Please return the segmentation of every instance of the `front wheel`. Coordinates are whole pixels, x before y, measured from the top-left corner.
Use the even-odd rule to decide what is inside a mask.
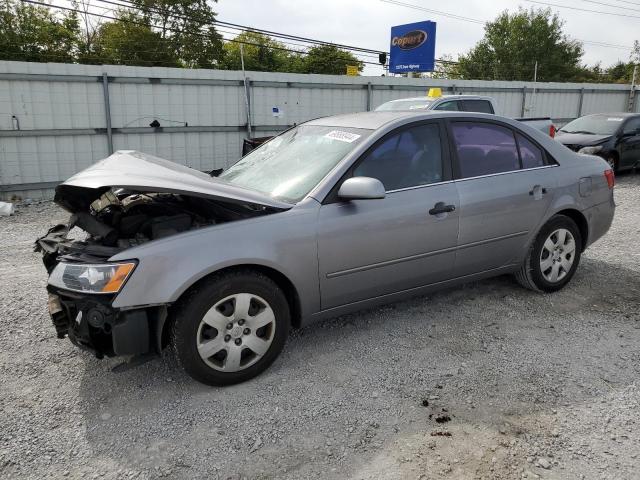
[[[554,292],[564,287],[572,278],[580,262],[582,241],[579,229],[572,219],[563,215],[556,215],[549,220],[539,232],[530,249],[521,270],[516,273],[516,278],[521,285],[529,289],[546,292]]]
[[[179,361],[188,374],[198,381],[210,385],[228,385],[248,380],[265,370],[275,359],[283,349],[289,331],[290,317],[288,305],[283,293],[271,279],[259,273],[246,271],[226,274],[214,277],[207,283],[193,290],[178,305],[173,328],[173,344]]]

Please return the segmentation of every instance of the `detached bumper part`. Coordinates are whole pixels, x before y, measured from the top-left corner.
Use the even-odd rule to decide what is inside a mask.
[[[111,307],[109,298],[73,294],[53,291],[49,295],[49,307],[52,320],[59,338],[67,337],[77,346],[94,354],[99,358],[106,356],[134,355],[160,352],[162,325],[166,316],[166,307],[160,307],[123,311]]]

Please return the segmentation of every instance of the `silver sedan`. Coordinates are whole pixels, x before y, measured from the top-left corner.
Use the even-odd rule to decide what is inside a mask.
[[[150,356],[172,343],[183,366],[192,377],[207,384],[222,385],[245,381],[267,368],[282,350],[290,328],[364,308],[495,275],[512,274],[525,287],[545,293],[561,289],[572,279],[584,250],[608,231],[614,215],[613,172],[602,158],[576,154],[540,132],[515,121],[493,115],[446,112],[370,112],[316,119],[288,130],[241,159],[217,177],[139,152],[121,150],[58,186],[55,200],[72,213],[70,224],[55,226],[37,242],[49,274],[49,309],[58,334],[100,357],[122,355]],[[78,240],[69,235],[72,226],[86,231],[89,237]]]

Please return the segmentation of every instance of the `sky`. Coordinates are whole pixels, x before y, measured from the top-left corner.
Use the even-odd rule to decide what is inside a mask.
[[[483,37],[483,25],[375,0],[219,0],[213,7],[218,14],[218,20],[327,41],[374,49],[388,50],[391,26],[426,20],[437,22],[436,59],[447,53],[454,57],[469,50]],[[604,67],[612,64],[619,60],[628,61],[633,41],[640,38],[640,0],[539,0],[545,3],[549,3],[570,8],[550,7],[565,21],[564,32],[574,39],[620,45],[628,48],[614,48],[585,43],[583,62],[592,65],[600,61]],[[433,10],[484,21],[493,19],[503,10],[516,11],[520,5],[525,8],[549,6],[522,0],[452,0],[446,2],[439,2],[419,0],[402,0],[403,3],[409,3]],[[377,66],[367,66],[363,73],[367,75],[379,75],[384,72]],[[577,10],[580,9],[622,14],[618,16]]]

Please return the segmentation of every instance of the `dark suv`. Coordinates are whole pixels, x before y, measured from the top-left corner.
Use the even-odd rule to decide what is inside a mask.
[[[556,136],[556,140],[578,153],[597,155],[605,159],[616,172],[631,169],[640,165],[640,113],[604,113],[584,116],[574,120],[559,129]]]

